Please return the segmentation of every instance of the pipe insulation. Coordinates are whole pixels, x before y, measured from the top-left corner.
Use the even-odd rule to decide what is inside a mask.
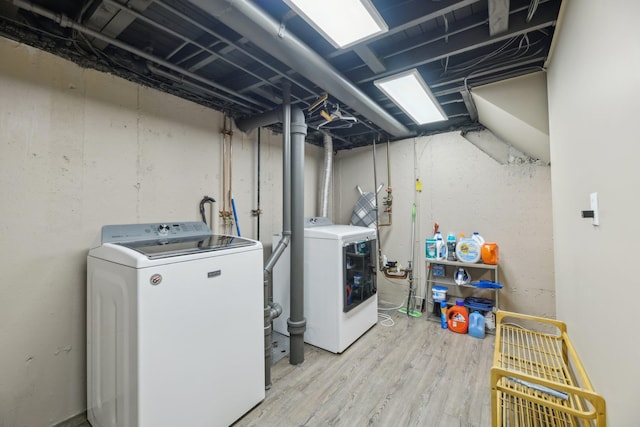
[[[340,73],[323,58],[291,33],[283,29],[283,26],[252,2],[247,0],[190,0],[188,1],[241,35],[257,46],[338,99],[390,134],[397,138],[414,136],[415,132],[412,132],[371,99],[361,90]]]
[[[330,188],[333,163],[333,143],[332,138],[329,134],[324,134],[324,163],[322,184],[320,206],[321,204],[321,211],[320,216],[324,217],[328,217],[328,210],[330,194]]]

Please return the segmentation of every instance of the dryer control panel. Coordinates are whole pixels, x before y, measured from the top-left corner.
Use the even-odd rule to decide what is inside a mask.
[[[323,226],[334,225],[332,221],[327,217],[306,217],[304,220],[304,227],[306,228],[310,227]]]

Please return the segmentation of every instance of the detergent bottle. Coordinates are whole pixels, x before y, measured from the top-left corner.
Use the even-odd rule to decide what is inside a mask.
[[[447,260],[451,261],[455,261],[456,259],[456,238],[454,234],[450,232],[447,237]]]
[[[472,239],[474,240],[481,246],[485,243],[485,239],[476,231],[474,233],[473,231]]]
[[[472,238],[467,238],[461,237],[456,246],[456,257],[458,261],[466,263],[476,263],[480,260],[481,256],[481,246],[476,239]]]
[[[441,320],[441,327],[442,329],[446,329],[448,328],[448,324],[446,315],[447,309],[447,303],[446,301],[442,301],[440,302]]]
[[[476,338],[484,338],[485,334],[485,320],[483,315],[479,311],[475,311],[470,314],[469,319],[469,325],[468,334]]]
[[[464,300],[457,300],[456,305],[452,307],[447,311],[448,327],[451,330],[458,333],[465,334],[468,332],[469,322],[469,315],[467,310],[464,306]]]
[[[434,237],[436,240],[436,259],[439,260],[443,260],[447,259],[447,246],[442,236],[440,231],[437,231]]]

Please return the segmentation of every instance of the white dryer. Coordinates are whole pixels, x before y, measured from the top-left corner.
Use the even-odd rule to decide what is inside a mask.
[[[264,399],[263,274],[263,256],[260,242],[232,236],[213,235],[203,222],[106,226],[102,229],[102,244],[90,250],[88,257],[87,324],[87,378],[88,419],[93,427],[201,427],[228,426]]]
[[[378,322],[378,308],[376,277],[376,230],[371,228],[347,225],[334,225],[328,218],[322,217],[305,218],[304,241],[304,316],[306,320],[305,342],[335,353],[341,353],[367,331]],[[287,323],[290,311],[289,267],[290,263],[289,248],[287,248],[273,272],[273,299],[282,305],[284,313],[273,321],[273,328],[277,332],[288,336]],[[280,239],[280,235],[274,235],[274,246]]]

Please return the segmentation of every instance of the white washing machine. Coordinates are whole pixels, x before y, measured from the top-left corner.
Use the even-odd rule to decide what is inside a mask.
[[[261,242],[230,236],[213,235],[203,222],[106,226],[102,229],[102,244],[90,250],[88,257],[87,324],[87,378],[88,419],[93,427],[201,427],[228,426],[264,399],[263,272],[263,254]]]
[[[346,225],[335,225],[327,218],[321,217],[305,218],[304,241],[304,316],[306,320],[305,342],[335,353],[341,353],[367,331],[378,322],[378,306],[376,280],[376,230],[370,228]],[[290,262],[289,248],[287,248],[273,271],[273,299],[282,305],[284,313],[273,321],[274,331],[289,336],[287,326],[290,310],[289,266]],[[274,246],[280,239],[280,235],[273,235]]]

